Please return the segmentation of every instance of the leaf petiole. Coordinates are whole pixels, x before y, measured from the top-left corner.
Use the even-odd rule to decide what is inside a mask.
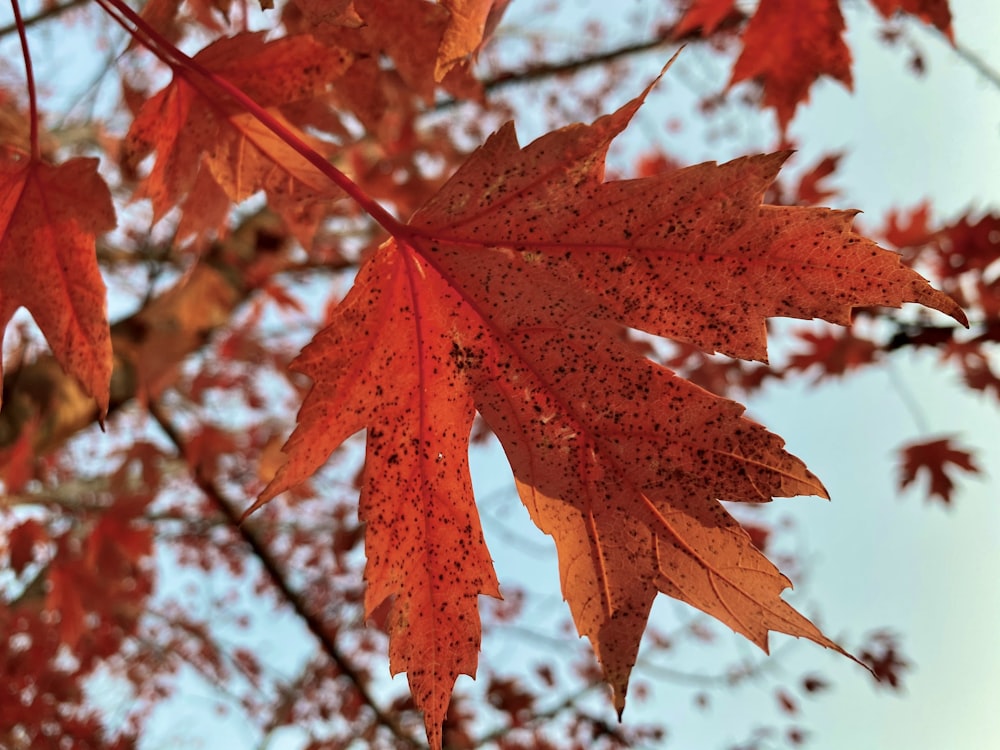
[[[13,12],[23,54],[26,76],[26,81],[29,99],[30,143],[31,158],[36,161],[40,159],[40,152],[38,130],[37,98],[32,65],[26,34],[26,29],[21,14],[18,0],[11,0]]]

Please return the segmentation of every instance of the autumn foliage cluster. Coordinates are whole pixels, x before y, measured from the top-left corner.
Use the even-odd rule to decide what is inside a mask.
[[[627,179],[605,174],[607,152],[657,83],[615,77],[586,104],[602,116],[562,126],[523,146],[509,121],[517,101],[505,92],[636,51],[585,48],[569,63],[545,59],[545,40],[535,40],[537,57],[511,64],[502,52],[508,0],[292,0],[261,8],[232,0],[44,3],[31,17],[18,5],[0,83],[0,312],[4,329],[0,521],[0,747],[139,747],[148,722],[189,669],[225,691],[261,737],[295,726],[311,748],[425,745],[455,747],[614,747],[661,736],[663,726],[609,724],[587,695],[605,683],[620,715],[641,642],[668,651],[672,641],[646,622],[659,593],[687,602],[765,649],[774,630],[843,650],[780,597],[789,582],[766,556],[768,528],[740,524],[719,500],[756,504],[797,495],[827,496],[821,481],[732,398],[778,379],[837,377],[916,347],[933,347],[972,389],[1000,394],[989,356],[1000,335],[1000,281],[986,273],[1000,253],[1000,216],[965,217],[948,226],[932,226],[926,205],[897,211],[875,241],[853,230],[854,211],[822,208],[838,159],[830,156],[792,185],[779,176],[789,150],[685,167],[666,154],[644,155]],[[854,76],[838,0],[762,0],[752,13],[732,0],[664,3],[643,47],[667,59],[676,45],[712,46],[732,58],[730,87],[705,101],[740,93],[750,106],[773,109],[780,137],[817,80],[829,77],[849,87]],[[472,494],[468,444],[497,439],[532,520],[556,545],[560,583],[576,631],[590,646],[569,665],[539,665],[528,680],[478,662],[483,635],[521,618],[523,595],[497,578]],[[99,30],[112,50],[113,104],[62,113],[46,111],[30,58],[37,32],[81,26]],[[900,485],[928,475],[930,496],[951,502],[956,471],[977,472],[974,456],[949,436],[902,447]],[[311,640],[292,677],[276,678],[266,655],[230,634],[259,628],[261,609],[293,618]],[[871,0],[887,25],[906,13],[952,37],[946,0]],[[802,329],[784,360],[768,364],[768,319],[822,319],[840,327]],[[899,662],[890,638],[852,656],[895,685]],[[220,580],[220,594],[199,605],[167,572]],[[94,693],[102,680],[128,695],[126,710],[112,711]],[[409,691],[385,680],[385,653],[392,673],[406,672]],[[479,670],[479,693],[454,684]],[[819,692],[823,682],[810,677],[799,690]]]

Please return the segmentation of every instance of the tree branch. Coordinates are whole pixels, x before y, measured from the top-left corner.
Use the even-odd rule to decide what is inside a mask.
[[[405,731],[396,718],[384,710],[371,694],[360,671],[339,647],[320,618],[311,611],[302,597],[289,584],[278,562],[264,544],[253,534],[248,525],[240,523],[240,515],[211,479],[202,470],[200,465],[191,467],[190,473],[197,486],[214,504],[262,567],[268,579],[317,640],[322,651],[353,686],[362,700],[374,714],[379,724],[385,727],[399,740],[414,748],[426,747]],[[180,455],[184,454],[185,442],[177,429],[157,402],[151,401],[148,408],[153,417]]]
[[[602,681],[595,681],[586,684],[576,691],[567,695],[563,699],[549,707],[531,715],[519,728],[524,728],[554,719],[564,712],[576,706],[578,702],[588,694],[602,688],[606,690],[606,684]],[[482,747],[499,740],[509,733],[513,727],[506,725],[487,732],[472,742],[471,747]]]
[[[624,45],[602,52],[573,59],[529,66],[519,71],[503,71],[481,82],[485,91],[490,92],[507,86],[524,84],[567,74],[573,74],[627,57],[652,51],[668,44],[677,44],[669,30],[651,39]]]
[[[1000,92],[1000,72],[993,68],[979,55],[968,48],[956,42],[952,43],[946,39],[949,48],[961,59],[969,65],[992,85],[996,89]]]

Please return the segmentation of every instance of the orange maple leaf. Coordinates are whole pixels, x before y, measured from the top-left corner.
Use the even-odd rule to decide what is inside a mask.
[[[917,475],[925,471],[929,478],[929,497],[937,496],[946,504],[950,503],[954,486],[954,482],[949,472],[950,466],[968,473],[979,473],[980,469],[975,464],[972,454],[953,445],[954,436],[949,436],[940,439],[909,444],[901,448],[902,460],[899,482],[899,488],[904,489],[916,480]]]
[[[841,650],[779,596],[788,583],[717,500],[764,502],[775,496],[827,495],[821,483],[773,434],[742,416],[743,406],[711,394],[646,358],[617,334],[622,324],[742,357],[766,357],[765,319],[770,316],[819,317],[846,324],[853,306],[918,301],[965,320],[960,308],[891,254],[850,231],[852,212],[760,205],[786,154],[750,157],[719,166],[711,163],[636,180],[604,182],[604,159],[611,140],[627,125],[650,89],[612,115],[550,133],[521,150],[510,124],[493,135],[425,206],[368,260],[330,322],[292,364],[314,381],[285,450],[288,458],[251,510],[308,478],[346,438],[366,428],[367,452],[359,514],[366,525],[368,613],[389,602],[390,668],[407,675],[433,747],[441,746],[441,725],[457,674],[474,674],[481,634],[476,597],[499,592],[473,500],[468,469],[468,440],[476,409],[504,445],[520,495],[538,526],[556,540],[563,591],[580,634],[589,636],[620,710],[652,601],[660,591],[701,608],[766,649],[770,629],[801,636]]]
[[[302,243],[308,245],[317,225],[307,207],[339,197],[343,194],[312,164],[210,83],[187,70],[142,106],[125,139],[126,163],[133,169],[154,150],[158,155],[155,164],[144,181],[141,195],[152,200],[155,222],[175,206],[182,205],[182,216],[178,234],[182,237],[223,226],[231,203],[241,201],[261,190],[267,191],[269,205],[282,216]],[[248,94],[301,140],[317,145],[281,115],[277,107],[321,96],[329,84],[350,65],[351,56],[346,52],[321,45],[305,34],[266,42],[263,33],[244,33],[209,44],[193,60]]]
[[[733,69],[730,85],[749,79],[758,79],[763,83],[764,105],[775,108],[780,126],[784,130],[790,122],[799,103],[808,101],[810,86],[823,74],[842,81],[850,89],[852,85],[850,52],[843,38],[844,24],[838,0],[762,0],[743,34],[743,49]]]
[[[443,33],[438,50],[434,76],[440,82],[451,68],[473,55],[484,41],[484,33],[487,27],[487,21],[496,0],[441,0],[441,5],[449,11],[448,23]]]
[[[87,393],[96,399],[101,418],[108,412],[112,351],[107,315],[106,290],[96,259],[95,236],[116,227],[116,217],[109,190],[97,171],[97,159],[76,158],[59,165],[51,165],[6,148],[0,152],[0,331],[4,331],[14,312],[23,305],[30,312],[63,369],[75,377]]]
[[[49,539],[48,533],[44,525],[35,519],[29,518],[6,532],[5,545],[10,569],[17,575],[21,574],[27,566],[35,560],[35,547]]]
[[[694,0],[677,25],[674,32],[677,37],[681,37],[700,28],[702,36],[707,36],[713,33],[726,18],[736,10],[735,0]]]
[[[208,30],[223,34],[224,28],[222,21],[227,15],[227,0],[149,0],[143,5],[140,16],[170,42],[177,42],[187,30],[187,26],[194,22]],[[132,45],[138,44],[133,38]],[[181,13],[182,5],[185,12]]]
[[[493,32],[509,0],[450,0],[440,3],[416,0],[293,0],[285,6],[283,15],[285,26],[311,34],[322,43],[345,48],[353,54],[354,61],[337,81],[331,96],[342,110],[350,110],[370,132],[383,134],[385,143],[398,139],[401,112],[405,120],[418,97],[430,105],[439,86],[456,98],[482,99],[482,87],[471,74],[471,60]]]

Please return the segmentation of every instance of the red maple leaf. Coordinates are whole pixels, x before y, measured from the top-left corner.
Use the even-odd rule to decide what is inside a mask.
[[[773,434],[742,416],[743,406],[705,391],[646,358],[618,335],[622,324],[741,357],[765,359],[767,316],[820,317],[846,325],[854,306],[918,301],[965,320],[959,307],[891,254],[850,231],[853,212],[760,205],[786,154],[742,158],[724,165],[704,164],[642,179],[604,182],[604,159],[610,142],[629,123],[646,93],[610,116],[550,133],[522,150],[509,124],[491,137],[426,205],[367,261],[327,327],[305,348],[292,367],[314,380],[285,449],[289,457],[252,509],[308,478],[347,437],[366,428],[367,452],[359,514],[366,525],[366,608],[370,614],[387,605],[391,671],[406,671],[433,747],[441,743],[441,726],[457,674],[474,674],[481,633],[476,598],[499,593],[468,480],[468,443],[476,410],[503,443],[520,495],[536,524],[556,541],[563,592],[580,634],[590,638],[619,711],[652,601],[660,591],[699,607],[766,649],[768,630],[779,630],[840,649],[779,596],[788,583],[717,500],[764,502],[775,496],[826,495],[822,484]]]
[[[481,89],[470,73],[470,62],[494,28],[509,0],[450,0],[438,3],[425,0],[354,0],[350,2],[322,0],[295,0],[285,10],[286,23],[315,35],[321,42],[348,48],[354,55],[354,62],[337,85],[334,95],[366,124],[374,127],[391,103],[385,99],[414,94],[430,103],[439,85],[454,95],[473,98],[481,96]],[[388,69],[378,61],[385,56],[391,59],[395,69]]]
[[[11,149],[0,150],[0,332],[4,329],[16,310],[23,306],[31,313],[63,369],[77,378],[85,391],[96,399],[101,417],[108,412],[112,351],[107,315],[106,289],[98,267],[94,237],[116,227],[116,218],[109,190],[97,171],[97,159],[76,158],[59,165],[51,165]]]
[[[906,445],[901,449],[902,461],[899,482],[900,489],[904,489],[916,480],[918,474],[925,472],[929,478],[929,498],[939,497],[944,504],[951,503],[954,481],[950,472],[957,470],[975,474],[980,472],[974,461],[973,454],[953,445],[954,436],[942,438]]]
[[[938,260],[942,275],[956,275],[970,270],[982,273],[1000,259],[1000,213],[984,215],[975,221],[967,215],[936,233]]]
[[[731,85],[743,80],[758,79],[763,84],[764,105],[775,108],[780,126],[784,130],[790,122],[799,103],[808,101],[810,87],[821,76],[829,76],[852,88],[850,52],[843,39],[844,23],[838,0],[762,0],[743,34],[743,50],[734,67],[731,78]]]
[[[78,580],[79,572],[74,565],[60,564],[51,568],[48,572],[48,589],[46,595],[46,609],[57,617],[60,640],[71,650],[75,650],[87,628],[85,621],[86,611],[82,598],[82,592]]]
[[[735,0],[694,0],[677,25],[673,33],[679,38],[700,28],[702,36],[707,36],[713,33],[727,17],[736,10]]]
[[[807,349],[794,352],[790,357],[787,367],[789,371],[803,371],[815,366],[819,366],[816,383],[827,377],[841,376],[853,369],[874,362],[879,352],[878,347],[872,341],[854,336],[849,328],[842,331],[801,331],[796,334],[798,339],[807,345]]]
[[[173,207],[181,206],[180,237],[223,226],[232,202],[242,201],[261,190],[266,191],[270,207],[279,213],[304,244],[309,245],[317,221],[309,209],[315,204],[340,197],[341,193],[318,169],[209,82],[186,70],[176,76],[172,83],[143,104],[125,139],[126,165],[133,169],[154,150],[157,159],[143,182],[141,196],[151,198],[155,222]],[[280,106],[316,97],[349,66],[352,57],[344,51],[319,44],[306,34],[267,42],[262,33],[245,33],[216,41],[194,56],[196,63],[245,92],[300,140],[316,144],[281,115]]]
[[[27,566],[35,560],[35,547],[40,543],[48,540],[48,533],[44,526],[35,519],[29,518],[16,526],[6,534],[6,545],[9,558],[10,569],[17,575],[21,574]]]
[[[889,18],[898,12],[905,12],[918,17],[926,23],[932,24],[952,39],[951,16],[948,0],[871,0],[873,4],[885,18]]]
[[[487,27],[487,22],[496,0],[441,0],[441,5],[450,13],[438,49],[434,76],[437,81],[441,81],[444,77],[455,65],[468,59],[477,51],[482,44]],[[501,2],[500,6],[505,6],[507,2]]]
[[[918,247],[926,244],[935,236],[927,224],[930,218],[930,205],[926,201],[908,211],[892,209],[886,219],[885,227],[879,230],[879,234],[893,247],[899,250]]]
[[[802,176],[796,189],[797,203],[801,205],[816,205],[836,195],[838,191],[822,184],[835,172],[843,155],[839,153],[827,155]]]

